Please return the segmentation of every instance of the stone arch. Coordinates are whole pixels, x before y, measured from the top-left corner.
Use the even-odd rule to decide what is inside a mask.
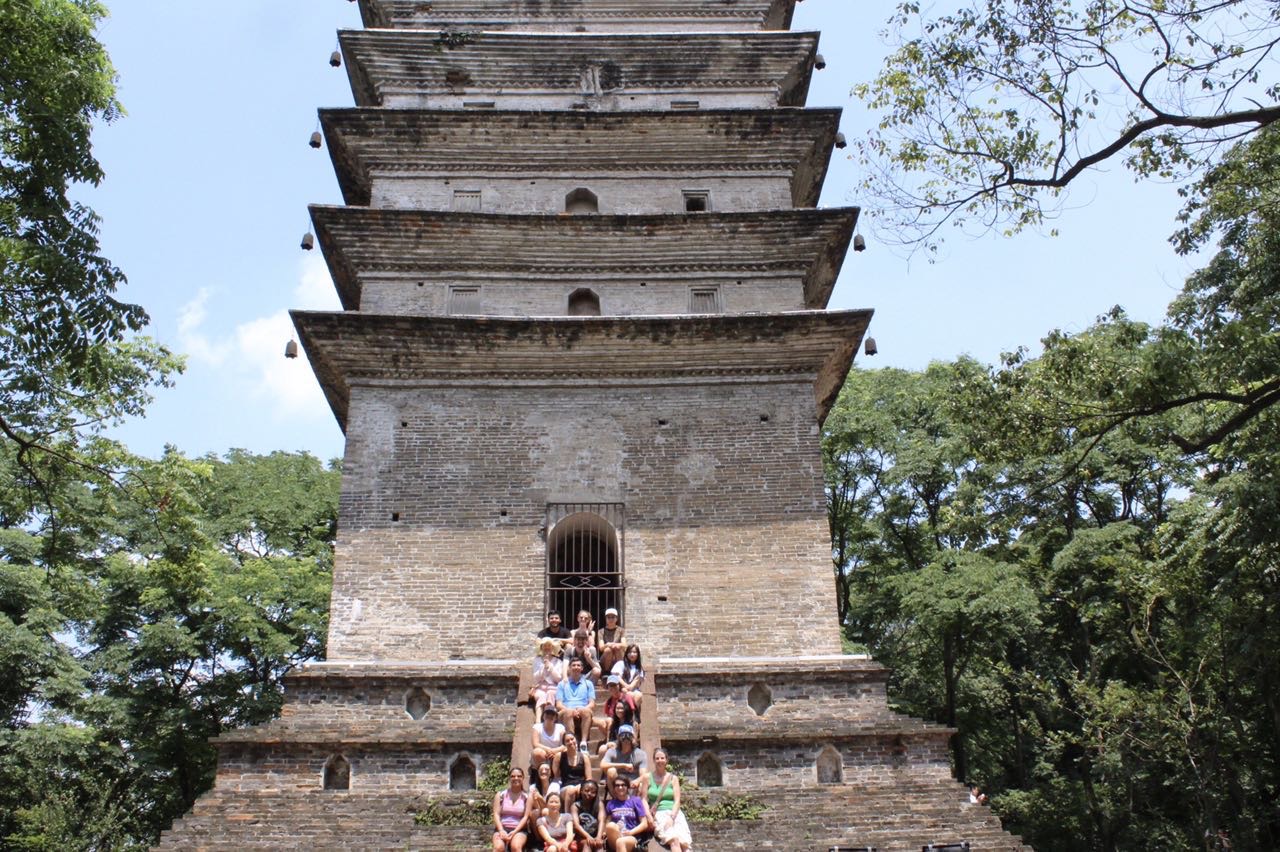
[[[414,721],[423,719],[431,709],[431,696],[423,687],[415,687],[406,693],[405,700],[405,712]]]
[[[723,765],[719,758],[712,752],[704,752],[698,759],[696,765],[696,783],[698,787],[723,787]]]
[[[351,782],[351,765],[342,754],[333,754],[327,760],[322,771],[322,788],[327,791],[349,791]]]
[[[839,751],[830,745],[826,745],[819,754],[816,761],[816,768],[817,780],[819,784],[843,784],[843,759]]]
[[[449,790],[454,791],[472,791],[477,789],[477,767],[473,760],[466,754],[460,754],[451,762],[449,770]]]
[[[757,716],[763,716],[768,709],[772,706],[772,696],[771,691],[767,684],[761,682],[757,682],[750,687],[747,697],[748,704]]]
[[[578,510],[568,514],[556,521],[547,534],[547,609],[555,609],[567,615],[566,622],[582,609],[601,617],[606,608],[615,607],[626,616],[622,598],[622,563],[619,531],[605,516],[594,511]]]
[[[601,308],[599,296],[592,290],[588,288],[579,288],[569,295],[567,305],[567,313],[571,316],[601,316]]]
[[[566,194],[565,201],[565,212],[572,215],[586,215],[599,213],[599,200],[595,193],[586,188],[579,187]]]

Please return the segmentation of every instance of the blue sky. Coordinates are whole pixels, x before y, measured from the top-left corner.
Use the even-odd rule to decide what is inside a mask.
[[[170,443],[193,455],[239,447],[256,451],[307,450],[326,458],[341,455],[343,440],[304,360],[286,361],[281,353],[292,332],[285,313],[290,308],[336,308],[337,302],[319,253],[299,251],[308,203],[341,203],[327,153],[307,147],[318,107],[351,105],[345,71],[328,66],[337,28],[360,26],[356,5],[342,0],[115,0],[101,34],[119,71],[120,96],[129,115],[95,134],[96,151],[108,174],[103,186],[81,194],[103,216],[103,250],[130,278],[123,296],[148,308],[153,336],[188,355],[188,368],[176,388],[160,392],[146,419],[129,423],[117,433],[137,452],[154,455]],[[936,264],[906,257],[868,235],[869,251],[849,255],[830,307],[876,309],[872,329],[881,353],[863,365],[918,368],[965,352],[989,362],[1018,345],[1032,346],[1051,328],[1082,329],[1116,303],[1140,319],[1157,321],[1192,267],[1166,244],[1179,203],[1172,186],[1137,182],[1116,164],[1073,187],[1056,239],[1031,232],[1012,238],[950,236]],[[821,30],[826,69],[816,73],[809,105],[845,107],[842,128],[852,141],[874,128],[874,121],[848,93],[854,84],[873,77],[887,51],[878,34],[893,5],[889,0],[808,0],[799,6],[794,28]],[[858,203],[853,145],[833,160],[822,201],[824,207]]]

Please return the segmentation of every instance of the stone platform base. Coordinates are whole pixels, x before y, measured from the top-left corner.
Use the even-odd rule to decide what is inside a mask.
[[[898,783],[865,787],[846,785],[800,788],[781,795],[758,797],[765,807],[758,819],[692,823],[695,849],[716,851],[737,849],[828,850],[831,846],[874,847],[882,852],[917,852],[926,844],[969,842],[973,850],[1027,850],[1017,837],[1004,833],[997,818],[984,806],[969,805],[966,792],[957,783],[917,784],[905,777]],[[215,793],[207,796],[163,838],[158,849],[194,852],[232,852],[236,850],[348,850],[438,852],[488,850],[491,828],[417,826],[412,814],[427,805],[424,797],[385,797],[314,792],[223,796]],[[693,803],[705,797],[690,789]],[[649,852],[661,852],[656,843]]]
[[[827,849],[835,845],[918,852],[923,845],[968,842],[973,849],[1011,850],[1024,848],[985,807],[969,805],[966,790],[951,778],[947,742],[952,730],[891,712],[885,692],[887,669],[862,656],[668,659],[652,663],[641,735],[647,747],[660,742],[668,751],[687,787],[687,804],[748,796],[765,808],[758,818],[695,824],[694,834],[698,849]],[[474,660],[432,664],[326,663],[310,666],[286,680],[287,700],[280,720],[216,738],[220,758],[215,785],[163,838],[160,849],[207,850],[418,850],[487,849],[491,829],[418,825],[413,816],[434,803],[482,796],[472,791],[487,765],[508,759],[528,737],[532,714],[523,702],[522,662]],[[342,789],[323,789],[340,765]]]

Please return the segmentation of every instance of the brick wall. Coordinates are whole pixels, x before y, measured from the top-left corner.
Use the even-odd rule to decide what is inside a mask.
[[[625,94],[587,96],[580,92],[530,92],[526,91],[504,92],[480,91],[464,93],[446,91],[396,90],[388,88],[382,91],[382,105],[391,108],[463,109],[473,102],[492,103],[494,109],[578,110],[587,102],[594,110],[609,111],[670,109],[673,101],[697,101],[702,109],[743,108],[772,108],[778,106],[779,94],[777,87],[762,86],[756,90],[742,91],[714,89],[700,91],[662,92],[629,91]]]
[[[629,280],[611,276],[607,283],[593,278],[558,277],[554,279],[527,278],[522,280],[443,278],[369,278],[363,282],[360,307],[363,312],[381,314],[426,315],[447,313],[450,288],[457,286],[480,287],[480,314],[497,316],[553,316],[566,314],[569,295],[580,288],[590,288],[600,299],[602,315],[632,316],[684,314],[690,312],[690,287],[718,287],[723,313],[734,313],[801,310],[805,309],[802,276],[787,277],[767,275],[732,277],[691,273],[669,274],[649,276],[632,275]]]
[[[497,175],[478,175],[459,178],[455,175],[419,176],[372,175],[372,206],[383,207],[440,210],[455,209],[455,191],[480,191],[480,212],[499,213],[557,214],[564,212],[566,195],[578,188],[588,188],[598,197],[600,214],[644,214],[685,212],[684,190],[710,191],[710,209],[728,212],[791,208],[791,175],[762,173],[744,177],[712,174],[680,175],[641,173],[620,176],[586,173],[569,177],[530,174],[515,178]]]
[[[548,502],[623,502],[626,506],[627,616],[636,639],[658,654],[772,654],[782,644],[804,645],[810,653],[837,653],[839,646],[834,619],[797,631],[803,617],[831,610],[832,581],[817,429],[812,419],[812,387],[807,380],[775,383],[695,384],[660,387],[352,388],[329,643],[329,659],[405,659],[521,658],[532,655],[532,633],[540,627],[545,556],[541,531]]]
[[[376,749],[340,749],[341,753],[350,765],[350,792],[366,794],[400,794],[443,793],[449,790],[450,767],[459,756],[465,756],[475,764],[478,778],[489,760],[509,758],[509,742],[505,749],[482,752],[474,750],[454,750],[432,751],[416,747]],[[275,790],[286,792],[321,789],[325,764],[338,750],[333,748],[296,746],[286,751],[276,750],[266,751],[251,747],[221,748],[215,784],[218,793]]]

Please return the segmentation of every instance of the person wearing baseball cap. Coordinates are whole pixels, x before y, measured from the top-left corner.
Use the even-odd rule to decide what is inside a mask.
[[[610,783],[616,778],[623,778],[629,783],[634,783],[649,766],[648,756],[636,743],[636,732],[633,726],[624,724],[619,727],[617,733],[617,742],[614,748],[607,751],[602,760],[601,768]]]
[[[605,624],[596,630],[597,651],[603,671],[609,672],[622,657],[625,647],[625,637],[618,610],[611,607],[605,610],[604,618]]]

